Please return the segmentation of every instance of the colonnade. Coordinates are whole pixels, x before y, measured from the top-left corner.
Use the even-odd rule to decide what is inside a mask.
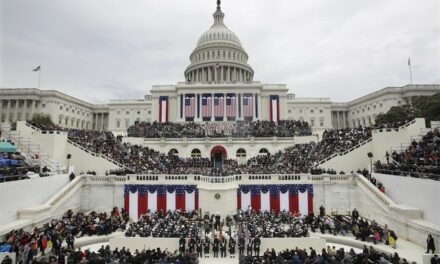
[[[252,81],[252,76],[251,72],[241,68],[230,66],[220,66],[220,65],[207,66],[209,67],[198,68],[189,72],[186,77],[186,78],[189,83],[212,82],[245,82]]]

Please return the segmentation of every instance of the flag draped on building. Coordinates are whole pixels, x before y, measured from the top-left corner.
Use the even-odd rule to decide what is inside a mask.
[[[195,185],[125,185],[124,190],[124,207],[134,221],[137,221],[140,215],[147,213],[148,211],[153,212],[160,210],[165,211],[169,210],[173,211],[178,209],[183,210],[198,210],[198,190]]]
[[[246,93],[243,97],[243,117],[246,119],[252,119],[253,115],[253,100],[252,95],[246,95]]]
[[[195,106],[196,104],[194,95],[187,95],[185,98],[185,117],[186,121],[194,121],[196,108]]]
[[[216,94],[214,98],[214,116],[216,121],[221,121],[223,120],[224,112],[224,95],[222,94]]]
[[[251,208],[257,211],[273,211],[277,212],[282,211],[287,211],[295,214],[299,213],[302,215],[307,215],[313,211],[313,185],[309,184],[299,184],[295,185],[289,184],[291,185],[240,185],[237,191],[237,208],[245,211]]]
[[[269,106],[270,114],[270,121],[277,122],[279,122],[280,118],[280,113],[279,100],[279,96],[277,95],[271,95],[270,98]]]
[[[168,110],[169,109],[168,96],[160,96],[159,101],[159,122],[161,123],[165,123],[169,121]]]
[[[209,121],[211,120],[212,112],[212,99],[211,95],[202,95],[202,100],[201,107],[202,117],[203,121]]]
[[[236,117],[237,113],[237,102],[235,94],[228,94],[226,98],[226,117],[227,117],[229,121],[234,121]]]

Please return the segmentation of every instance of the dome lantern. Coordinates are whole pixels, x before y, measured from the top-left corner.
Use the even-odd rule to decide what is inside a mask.
[[[187,83],[222,83],[251,82],[253,79],[253,70],[251,66],[247,64],[248,56],[236,34],[229,29],[224,23],[225,14],[221,11],[221,1],[217,0],[217,8],[213,15],[214,21],[213,25],[205,32],[202,35],[199,39],[196,47],[190,56],[191,63],[186,69],[184,74]]]

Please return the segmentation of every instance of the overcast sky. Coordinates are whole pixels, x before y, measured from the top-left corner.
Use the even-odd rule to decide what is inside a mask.
[[[196,45],[198,39],[212,24],[216,0],[68,0],[0,0],[1,20],[0,87],[6,88],[25,87],[38,87],[38,74],[31,69],[42,64],[41,89],[55,89],[90,102],[105,103],[110,99],[141,99],[154,84],[173,84],[184,80],[183,72],[189,61],[189,55]],[[250,57],[249,62],[255,72],[254,79],[266,83],[284,83],[298,97],[329,97],[335,101],[348,101],[388,86],[402,86],[409,83],[408,57],[411,57],[414,83],[423,84],[440,83],[440,0],[415,0],[299,0],[222,0],[222,9],[225,14],[225,24],[236,33]]]

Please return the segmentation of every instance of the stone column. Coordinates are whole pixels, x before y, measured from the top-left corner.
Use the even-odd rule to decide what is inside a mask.
[[[0,124],[2,122],[1,118],[3,113],[3,101],[4,100],[0,99]]]
[[[223,94],[224,98],[223,103],[224,108],[223,111],[223,121],[227,121],[226,112],[226,94],[227,93]]]
[[[212,81],[212,75],[211,77],[212,73],[212,72],[210,68],[211,67],[207,67],[207,71],[208,75],[207,74],[208,78],[208,82],[211,81]]]
[[[5,122],[8,123],[10,122],[10,110],[11,100],[7,100],[6,116]]]
[[[212,97],[211,104],[211,121],[215,121],[214,112],[214,96],[216,95],[212,94],[211,95],[211,99]]]
[[[343,127],[341,127],[345,129],[347,125],[346,124],[346,112],[344,111],[342,112],[343,116],[342,115],[343,118],[342,119],[343,123]]]
[[[239,98],[238,93],[235,93],[235,97],[236,109],[235,119],[237,120],[239,119],[238,111],[239,107],[238,109],[239,102],[238,100]]]
[[[256,115],[255,110],[255,94],[252,93],[252,111],[253,115],[252,116],[252,120],[255,120],[256,116],[255,113]]]
[[[94,130],[98,130],[98,113],[95,113],[94,116]]]
[[[19,104],[19,100],[15,100],[15,105],[14,116],[13,120],[17,121],[18,120]]]
[[[226,80],[224,81],[229,82],[230,82],[230,66],[227,67],[226,76]]]
[[[194,118],[195,121],[199,121],[200,116],[198,115],[200,112],[199,106],[200,108],[199,101],[199,94],[194,94],[195,105],[196,107],[195,111]]]
[[[31,120],[35,112],[36,100],[32,100],[31,110],[30,114],[30,118]]]
[[[220,82],[224,82],[225,81],[224,76],[224,66],[222,66],[221,69],[221,75],[219,79],[220,79]]]

